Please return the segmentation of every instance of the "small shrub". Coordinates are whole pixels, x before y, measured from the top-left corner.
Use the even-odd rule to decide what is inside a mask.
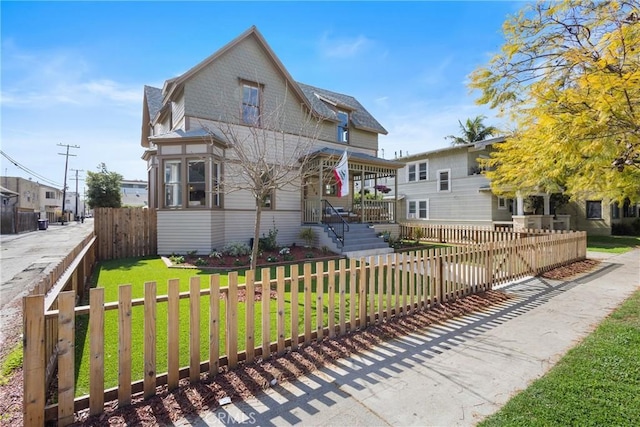
[[[184,256],[176,255],[171,255],[169,258],[172,263],[175,264],[181,264],[185,262]]]
[[[330,249],[325,245],[324,247],[323,245],[321,249],[324,254],[328,254],[330,251]]]
[[[238,257],[239,256],[245,256],[250,254],[251,250],[247,244],[242,242],[230,242],[223,248],[222,252],[229,255]]]
[[[207,265],[207,261],[200,257],[193,263],[197,266],[203,266]]]
[[[305,258],[314,258],[315,256],[316,255],[312,252],[308,252],[305,254]]]
[[[188,251],[187,254],[189,256],[195,256],[197,254],[198,250],[191,250],[193,251]]]
[[[277,262],[277,257],[273,256],[268,256],[266,259],[267,263],[268,262],[274,263],[272,262]]]
[[[234,265],[237,266],[241,266],[245,264],[239,259],[237,257],[234,261]]]
[[[268,235],[266,237],[263,233],[263,237],[259,239],[259,244],[258,246],[260,250],[269,251],[274,251],[277,247],[277,238],[278,230],[275,226],[275,220],[273,227],[268,231]]]
[[[305,241],[306,247],[310,247],[312,244],[316,236],[315,232],[312,228],[308,227],[302,229],[299,234],[299,238],[303,239]]]
[[[223,255],[223,253],[215,250],[213,250],[209,256],[211,258],[218,259],[222,259]]]
[[[295,257],[289,253],[288,253],[284,255],[284,260],[287,261],[294,261],[295,259]]]

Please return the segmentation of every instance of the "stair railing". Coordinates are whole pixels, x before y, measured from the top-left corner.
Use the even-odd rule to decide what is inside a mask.
[[[329,232],[333,234],[342,247],[344,247],[345,239],[345,232],[349,232],[349,225],[340,212],[335,209],[328,200],[322,198],[322,223],[327,225]]]

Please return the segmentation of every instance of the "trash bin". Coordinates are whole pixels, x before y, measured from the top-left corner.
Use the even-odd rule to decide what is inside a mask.
[[[46,219],[39,219],[38,222],[38,229],[41,230],[47,230],[48,226],[48,220]]]

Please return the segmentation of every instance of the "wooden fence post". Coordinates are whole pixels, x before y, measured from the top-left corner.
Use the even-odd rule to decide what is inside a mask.
[[[226,350],[228,361],[228,367],[231,369],[236,367],[238,359],[237,341],[238,335],[238,275],[237,271],[228,273],[228,286],[226,306]],[[264,300],[264,295],[261,296]]]
[[[131,334],[132,320],[132,306],[131,301],[132,289],[132,285],[124,285],[119,287],[118,310],[118,323],[119,347],[118,351],[119,355],[118,388],[118,405],[121,407],[130,404],[131,398],[131,355],[132,338]]]
[[[270,268],[263,268],[261,271],[261,280],[262,292],[261,296],[262,310],[262,356],[263,360],[270,357],[270,341],[271,343],[270,334],[270,289],[271,291],[270,282]]]
[[[90,345],[90,415],[94,415],[102,413],[104,409],[104,307],[104,288],[93,288],[90,292],[90,316],[89,323]]]
[[[255,355],[255,279],[254,281],[255,270],[247,270],[245,273],[245,296],[246,294],[245,303],[245,346],[246,362],[249,363],[253,362]]]
[[[178,387],[179,379],[179,310],[179,291],[179,279],[169,279],[168,285],[167,320],[167,361],[168,365],[167,378],[167,384],[170,391]]]
[[[45,388],[45,338],[44,295],[34,295],[23,298],[23,374],[24,381],[23,388],[23,410],[25,426],[44,426]]]
[[[61,426],[71,425],[74,421],[74,405],[75,383],[74,367],[75,345],[75,292],[61,292],[58,297],[58,307],[59,311],[58,324],[59,329],[58,342],[58,425]]]
[[[212,377],[218,374],[219,365],[220,337],[220,315],[219,274],[210,275],[210,298],[209,321],[209,375]],[[251,299],[253,299],[253,295],[251,295]]]
[[[156,282],[146,282],[144,285],[144,377],[143,381],[144,395],[145,399],[154,395],[156,391],[156,378],[157,374],[156,369],[156,329],[157,307],[157,300],[156,296],[157,290]]]
[[[190,277],[189,295],[190,317],[189,315],[190,331],[190,339],[189,352],[190,356],[189,369],[189,378],[191,383],[197,382],[200,377],[200,289],[200,279],[198,276]]]

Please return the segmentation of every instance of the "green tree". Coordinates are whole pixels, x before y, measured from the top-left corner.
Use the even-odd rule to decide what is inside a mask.
[[[470,87],[481,92],[478,102],[498,109],[512,120],[515,130],[490,158],[487,165],[495,169],[487,173],[497,194],[511,194],[516,190],[536,189],[553,191],[561,187],[572,197],[598,197],[611,200],[640,200],[640,4],[639,0],[619,1],[584,1],[566,0],[562,2],[542,2],[528,6],[504,23],[503,30],[506,41],[501,50],[486,66],[478,69],[471,75]]]
[[[495,135],[498,131],[498,129],[492,126],[485,126],[483,122],[486,117],[481,115],[472,119],[468,118],[464,123],[458,121],[461,133],[462,136],[458,136],[450,135],[444,138],[451,140],[452,145],[460,145],[467,144],[484,140],[489,136]]]
[[[88,190],[87,201],[90,208],[109,207],[121,207],[121,193],[120,189],[121,183],[123,177],[119,174],[115,172],[109,172],[105,164],[101,163],[98,167],[99,172],[87,171],[87,184]]]

